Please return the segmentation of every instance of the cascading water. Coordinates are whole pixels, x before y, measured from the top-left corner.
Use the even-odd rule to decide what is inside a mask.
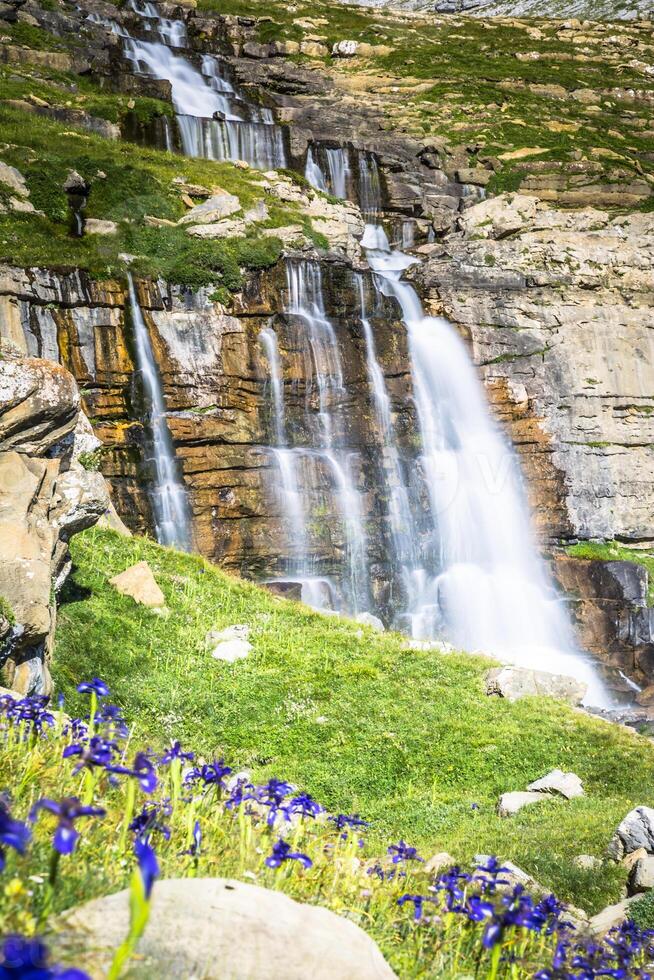
[[[305,171],[305,177],[315,187],[336,197],[343,199],[347,198],[351,179],[351,169],[348,149],[344,147],[331,148],[322,146],[310,146],[307,152]]]
[[[137,367],[140,372],[148,415],[148,421],[152,442],[152,457],[146,460],[151,466],[154,477],[149,492],[156,528],[156,536],[159,543],[187,551],[191,546],[190,516],[186,493],[177,473],[177,465],[172,440],[167,422],[161,382],[154,357],[149,335],[138,301],[132,276],[128,272],[128,282],[131,314],[133,324]]]
[[[308,368],[305,419],[305,427],[311,445],[290,447],[286,430],[280,357],[276,336],[270,328],[260,332],[260,339],[269,367],[273,423],[271,427],[276,443],[273,452],[280,478],[281,508],[289,534],[289,552],[291,559],[287,574],[302,582],[305,599],[313,605],[323,606],[328,598],[325,578],[316,578],[310,529],[310,485],[315,484],[317,473],[326,472],[331,483],[331,495],[336,504],[345,534],[346,550],[346,569],[342,584],[348,606],[354,613],[370,606],[370,588],[367,553],[367,540],[360,495],[354,478],[352,453],[339,447],[340,408],[346,396],[339,350],[335,331],[325,312],[321,272],[317,262],[289,261],[287,268],[287,291],[286,314],[301,321],[301,342],[305,347]]]
[[[422,445],[421,464],[429,495],[434,540],[438,542],[439,566],[421,574],[406,612],[415,638],[443,635],[463,649],[484,651],[526,667],[572,674],[589,684],[587,699],[592,704],[607,704],[607,695],[592,665],[574,647],[566,615],[547,582],[532,536],[515,456],[491,418],[479,382],[464,345],[451,324],[444,318],[425,317],[417,293],[400,277],[412,260],[400,252],[391,252],[382,229],[369,227],[363,241],[380,290],[398,302],[407,329],[413,382]]]
[[[266,169],[286,166],[286,157],[283,130],[275,124],[270,110],[253,105],[246,100],[228,76],[226,63],[210,55],[203,56],[201,73],[188,60],[174,50],[186,45],[186,30],[183,22],[162,19],[151,3],[140,9],[134,3],[131,8],[145,19],[147,25],[152,21],[160,38],[159,42],[136,39],[123,32],[125,56],[134,64],[136,70],[170,82],[173,102],[177,117],[183,151],[186,155],[217,160],[244,160],[254,167]]]

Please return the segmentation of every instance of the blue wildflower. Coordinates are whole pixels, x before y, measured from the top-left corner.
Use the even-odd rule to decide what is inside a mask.
[[[135,816],[129,825],[129,829],[138,837],[145,839],[155,832],[159,833],[168,841],[171,836],[170,828],[164,824],[160,818],[167,817],[172,814],[172,805],[167,801],[157,803],[146,803],[139,814]]]
[[[108,768],[112,765],[114,757],[118,751],[115,741],[106,739],[99,735],[94,735],[86,745],[82,742],[74,743],[65,747],[62,754],[62,758],[79,757],[79,761],[75,768],[75,773],[84,768]]]
[[[272,854],[266,859],[265,863],[268,867],[277,868],[283,863],[288,860],[293,860],[297,861],[305,868],[311,868],[312,862],[308,856],[298,852],[292,852],[289,844],[280,839],[273,846]]]
[[[199,856],[201,848],[202,838],[202,832],[199,820],[195,821],[192,837],[193,839],[189,849],[180,853],[184,855],[187,854],[195,858]]]
[[[319,804],[308,794],[300,794],[290,800],[286,807],[288,813],[293,814],[297,813],[303,816],[316,817],[323,811],[323,807]]]
[[[0,957],[0,980],[56,980],[90,980],[87,974],[79,969],[48,965],[48,951],[46,946],[39,938],[26,938],[16,935],[12,935],[5,938]]]
[[[110,691],[105,682],[98,678],[95,678],[91,681],[80,683],[77,687],[78,693],[82,693],[95,694],[98,699],[109,696]]]
[[[346,828],[369,827],[370,823],[362,818],[357,814],[352,815],[340,814],[339,815],[331,816],[327,819],[335,823],[336,829],[340,831],[346,829]]]
[[[422,918],[424,903],[427,902],[433,902],[434,900],[428,896],[406,894],[397,900],[397,904],[401,907],[407,903],[411,902],[414,907],[414,921],[418,921]]]
[[[11,817],[7,802],[0,795],[0,872],[5,868],[5,849],[9,847],[23,855],[29,842],[31,835],[30,831],[26,824]]]
[[[143,883],[146,900],[150,898],[154,883],[159,874],[159,865],[154,851],[149,843],[137,838],[134,845],[134,849],[137,859]]]
[[[194,752],[184,752],[179,741],[174,741],[168,749],[164,752],[159,760],[159,766],[164,766],[170,764],[173,760],[188,761],[194,761]]]
[[[80,835],[74,826],[75,821],[83,817],[103,817],[106,812],[103,808],[83,805],[77,797],[67,797],[58,802],[44,798],[38,801],[34,806],[30,814],[30,820],[35,821],[40,811],[45,810],[58,817],[58,825],[53,840],[53,848],[58,852],[65,855],[73,853]]]
[[[206,786],[215,786],[223,790],[225,777],[232,773],[232,768],[224,764],[223,758],[190,770],[187,774],[185,780],[186,783],[192,783],[198,781],[202,782]]]
[[[418,855],[416,848],[409,846],[401,839],[398,844],[389,845],[387,853],[392,856],[392,863],[396,864],[402,861],[410,860],[423,861],[425,860]]]

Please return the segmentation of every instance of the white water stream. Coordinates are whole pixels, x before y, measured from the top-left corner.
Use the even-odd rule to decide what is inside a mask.
[[[145,460],[152,468],[153,478],[149,492],[156,529],[156,536],[159,543],[187,551],[191,544],[190,515],[185,489],[178,475],[176,459],[172,440],[168,426],[160,376],[156,364],[148,331],[137,298],[132,276],[128,273],[129,296],[134,335],[137,367],[140,372],[148,415],[148,423],[152,440],[152,457]]]

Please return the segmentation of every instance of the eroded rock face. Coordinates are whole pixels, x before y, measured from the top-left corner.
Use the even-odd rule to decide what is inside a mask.
[[[6,343],[0,351],[0,594],[11,610],[15,621],[10,630],[5,629],[0,652],[3,680],[20,693],[49,694],[51,685],[48,667],[56,611],[53,595],[66,577],[69,567],[67,543],[72,534],[95,523],[111,505],[103,478],[99,472],[87,472],[78,460],[80,454],[99,444],[81,414],[79,393],[73,377],[65,368],[48,361],[24,357]]]
[[[418,274],[436,312],[445,313],[466,335],[495,407],[519,451],[542,539],[550,541],[573,537],[652,541],[654,500],[650,475],[654,458],[654,341],[650,327],[654,302],[654,215],[641,214],[613,217],[599,210],[559,211],[526,195],[504,195],[471,207],[461,219],[461,231],[438,246]]]

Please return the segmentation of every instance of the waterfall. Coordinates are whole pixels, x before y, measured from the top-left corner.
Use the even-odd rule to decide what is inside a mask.
[[[308,148],[305,169],[305,177],[313,186],[322,191],[342,199],[347,199],[352,175],[349,152],[347,147],[328,148],[317,144]]]
[[[381,292],[397,300],[407,329],[413,382],[422,447],[420,464],[429,495],[433,536],[438,542],[438,566],[416,576],[417,591],[407,612],[414,638],[443,635],[465,650],[482,650],[525,667],[572,674],[589,684],[588,702],[605,705],[608,697],[590,662],[575,650],[566,615],[548,583],[532,535],[515,456],[490,416],[480,384],[461,338],[446,318],[425,317],[416,292],[400,276],[414,260],[399,252],[391,252],[382,229],[369,227],[363,240]]]
[[[268,169],[286,166],[286,151],[282,129],[274,123],[271,111],[248,102],[228,75],[225,62],[210,55],[203,56],[201,72],[186,58],[172,50],[187,44],[184,22],[161,19],[151,4],[139,9],[134,3],[131,8],[147,20],[155,18],[160,41],[145,41],[131,37],[123,32],[125,57],[134,65],[134,71],[146,73],[170,82],[173,102],[177,117],[184,155],[219,160],[244,160],[254,167]]]
[[[151,465],[154,476],[149,492],[156,528],[156,536],[159,543],[188,551],[191,543],[190,517],[186,493],[177,473],[177,465],[171,436],[167,423],[161,382],[154,357],[149,334],[138,301],[132,276],[128,271],[128,281],[130,305],[134,334],[137,367],[141,377],[148,414],[148,422],[152,440],[152,457],[146,460]]]
[[[283,381],[281,361],[276,332],[270,328],[260,330],[259,340],[264,351],[270,367],[270,382],[272,393],[272,418],[275,442],[278,447],[286,446],[285,416],[283,388]]]

